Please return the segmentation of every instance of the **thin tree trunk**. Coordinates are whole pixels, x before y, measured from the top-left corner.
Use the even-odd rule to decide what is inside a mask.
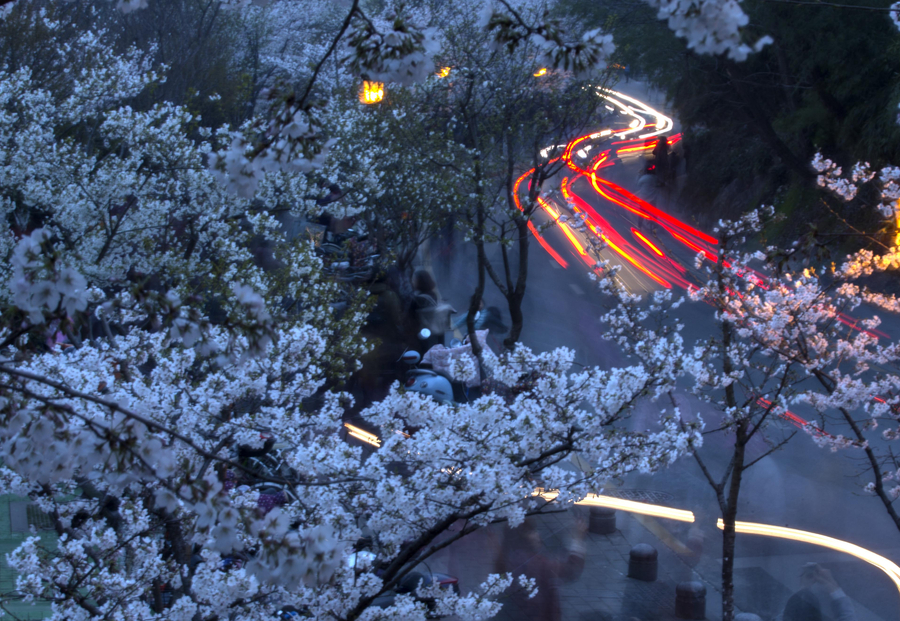
[[[723,621],[733,621],[734,615],[734,570],[736,535],[735,526],[738,508],[738,499],[744,470],[746,421],[738,427],[733,459],[733,467],[723,517],[724,529],[723,527],[722,591]]]
[[[477,358],[481,366],[483,362],[481,345],[477,338],[475,326],[475,318],[482,300],[485,286],[485,272],[488,259],[487,259],[484,246],[485,210],[482,185],[482,169],[480,157],[474,160],[474,166],[476,193],[476,218],[474,234],[474,240],[477,252],[477,276],[476,287],[470,302],[466,322],[466,326],[473,353]]]
[[[517,275],[517,281],[515,287],[508,292],[507,301],[511,322],[510,335],[503,341],[506,348],[511,350],[519,340],[524,324],[524,316],[522,310],[522,304],[526,290],[528,270],[529,233],[527,224],[528,220],[521,216],[516,222],[519,235],[518,240],[519,251]]]
[[[745,449],[748,422],[746,418],[737,425],[734,451],[731,464],[731,473],[727,499],[720,498],[723,523],[722,593],[723,621],[733,621],[734,613],[734,581],[733,577],[736,533],[735,527],[738,505],[738,500],[744,467]],[[722,362],[723,374],[727,376],[734,372],[734,366],[730,356],[730,347],[734,336],[732,325],[725,319],[722,324]],[[738,406],[734,383],[725,386],[725,397],[727,409],[734,410]],[[726,285],[723,273],[724,255],[720,252],[716,266],[719,285],[723,290]],[[720,242],[720,249],[727,248],[727,241],[724,237]]]

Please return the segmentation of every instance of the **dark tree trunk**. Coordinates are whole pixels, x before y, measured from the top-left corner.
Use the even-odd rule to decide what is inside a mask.
[[[736,535],[735,526],[738,508],[738,501],[744,468],[746,433],[746,421],[738,427],[733,459],[733,466],[723,513],[723,524],[722,593],[723,621],[733,621],[734,615],[734,570]]]
[[[528,219],[521,217],[516,220],[518,232],[518,246],[519,250],[517,276],[515,287],[510,288],[506,297],[511,321],[510,335],[504,341],[505,348],[512,349],[519,340],[524,324],[524,316],[522,310],[522,304],[527,286],[529,238]]]

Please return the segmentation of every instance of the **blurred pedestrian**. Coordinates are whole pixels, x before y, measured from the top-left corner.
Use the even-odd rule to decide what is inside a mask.
[[[503,600],[503,608],[496,618],[508,620],[560,621],[562,617],[559,590],[561,583],[571,582],[579,578],[584,568],[587,521],[576,512],[576,520],[568,550],[565,554],[555,554],[546,548],[536,528],[536,517],[527,518],[519,527],[506,530],[495,568],[500,573],[509,572],[515,577],[523,574],[534,581],[539,592],[530,599],[526,590],[513,586],[510,595]]]
[[[659,136],[656,144],[653,150],[653,154],[655,158],[655,171],[657,179],[660,184],[665,184],[668,179],[670,166],[669,157],[669,147],[668,142],[665,136]]]
[[[415,346],[425,352],[433,346],[444,342],[444,335],[450,328],[450,314],[454,311],[450,305],[442,302],[435,280],[429,272],[423,269],[419,269],[414,272],[411,280],[413,295],[410,310],[410,315],[415,326],[416,336],[419,342]],[[427,329],[431,333],[428,337],[423,339],[420,335],[423,329]]]
[[[475,331],[487,329],[495,336],[499,336],[508,332],[509,328],[503,322],[501,316],[501,311],[496,306],[486,307],[483,298],[479,304],[479,310],[475,313]],[[463,334],[467,333],[467,328],[468,312],[455,319],[450,327],[454,330],[460,330]]]
[[[636,194],[641,198],[649,203],[653,204],[656,202],[658,193],[656,171],[655,165],[643,166],[640,173],[637,184],[637,190]]]
[[[851,600],[840,587],[833,577],[830,571],[815,563],[809,563],[804,567],[801,577],[803,588],[789,597],[779,621],[822,621],[829,618],[835,621],[856,621],[857,617]],[[830,608],[828,614],[823,613],[823,608]]]

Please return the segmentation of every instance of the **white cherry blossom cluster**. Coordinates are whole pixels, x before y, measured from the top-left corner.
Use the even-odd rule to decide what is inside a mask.
[[[263,177],[268,173],[306,174],[323,167],[331,142],[321,138],[322,131],[311,109],[297,105],[289,100],[282,105],[280,111],[267,121],[264,139],[252,142],[245,137],[252,129],[258,129],[262,122],[251,123],[241,131],[232,133],[230,147],[211,154],[209,160],[210,169],[224,185],[240,197],[249,199],[254,196]]]
[[[741,29],[749,23],[749,19],[742,9],[739,0],[646,0],[648,4],[658,10],[658,18],[667,21],[669,27],[678,36],[686,39],[688,48],[702,54],[718,55],[726,53],[729,58],[738,61],[744,61],[750,53],[759,51],[772,42],[771,37],[765,36],[760,38],[751,46],[744,42]]]
[[[858,186],[855,182],[842,177],[842,168],[829,159],[824,158],[817,152],[812,162],[813,167],[820,173],[817,178],[818,186],[826,188],[837,195],[845,201],[849,201],[854,199],[858,190]]]
[[[425,558],[436,537],[460,516],[469,515],[475,525],[506,517],[515,523],[523,519],[536,484],[561,491],[556,503],[572,502],[595,490],[600,476],[665,466],[697,440],[696,431],[667,423],[659,433],[619,434],[610,430],[641,395],[655,394],[673,384],[678,365],[664,349],[647,349],[647,366],[608,371],[587,369],[570,377],[571,351],[536,355],[523,348],[507,363],[495,362],[496,378],[517,392],[511,398],[491,395],[465,407],[441,406],[420,395],[395,393],[363,414],[384,438],[382,448],[367,460],[339,438],[342,410],[338,395],[326,396],[324,406],[309,411],[302,402],[321,388],[324,340],[311,326],[284,327],[254,355],[224,363],[198,352],[186,330],[148,332],[136,326],[122,336],[83,345],[64,355],[6,351],[0,379],[9,395],[2,404],[4,481],[13,489],[34,494],[47,510],[60,512],[54,494],[40,494],[38,485],[67,490],[91,488],[94,498],[117,497],[118,507],[111,509],[98,500],[81,505],[83,517],[60,511],[69,529],[63,543],[51,557],[38,557],[29,542],[14,555],[13,567],[22,573],[19,592],[35,598],[46,594],[42,575],[61,588],[77,582],[111,606],[124,606],[135,615],[149,615],[160,603],[148,595],[154,583],[168,584],[173,596],[164,609],[169,618],[229,610],[250,618],[267,618],[276,602],[289,601],[318,615],[364,610],[389,583],[370,572],[351,577],[341,563],[348,545],[359,536],[359,515],[377,536],[390,581],[409,563]],[[295,475],[286,505],[260,517],[256,507],[260,492],[244,487],[228,490],[217,462],[234,472],[234,443],[260,444],[258,429],[272,429],[291,443],[283,458]],[[259,322],[271,317],[260,295],[245,286],[233,286],[234,305]],[[456,613],[497,610],[487,595],[441,596],[442,609]],[[164,551],[175,544],[169,527],[160,528],[162,518],[181,529],[180,540],[203,546],[202,560],[181,559]],[[107,609],[63,597],[56,618],[100,618]],[[401,597],[392,608],[372,614],[394,618],[421,615],[421,603]],[[596,469],[590,478],[559,465],[560,460],[576,451]],[[141,312],[120,301],[104,313],[116,325]],[[240,569],[220,569],[224,556],[252,549],[251,561]],[[234,339],[225,329],[209,326],[204,330],[218,345],[209,352],[226,350]],[[166,295],[169,314],[184,308],[178,296]],[[397,463],[404,463],[414,475],[397,476]],[[35,442],[55,449],[38,452]],[[128,515],[143,516],[131,527]],[[121,558],[136,558],[137,564],[120,563]],[[23,354],[28,362],[11,363]]]
[[[560,22],[547,17],[551,3],[538,1],[513,2],[504,0],[496,1],[488,0],[481,3],[479,14],[478,27],[492,33],[494,47],[511,50],[520,45],[534,46],[539,65],[571,72],[577,76],[587,77],[606,67],[606,61],[615,50],[612,35],[604,34],[601,28],[587,31],[581,35],[580,39],[574,38]]]
[[[721,284],[708,287],[706,298],[723,300],[719,317],[732,323],[743,344],[730,355],[736,370],[751,347],[769,358],[766,369],[778,369],[777,377],[793,368],[797,376],[810,378],[811,382],[780,395],[777,407],[782,412],[799,403],[815,411],[819,420],[803,427],[816,444],[834,452],[845,448],[865,452],[869,464],[884,464],[890,473],[897,469],[891,444],[900,439],[900,376],[890,371],[900,358],[900,347],[880,333],[881,318],[871,314],[871,309],[900,313],[900,304],[896,296],[872,290],[858,281],[873,274],[900,269],[900,250],[895,236],[892,244],[884,245],[880,253],[868,248],[849,255],[836,267],[782,269],[779,276],[767,276],[761,286],[743,285],[736,269],[717,269]],[[814,166],[827,177],[823,184],[849,200],[856,195],[856,187],[877,177],[866,164],[855,167],[849,178],[840,177],[840,170],[831,162],[817,156]],[[890,222],[895,229],[896,170],[888,167],[878,176],[883,190],[881,212],[892,217]],[[883,475],[880,465],[869,473],[875,480],[867,486],[887,507],[896,499],[897,491],[887,485],[892,479]],[[740,228],[725,227],[730,234],[741,233]],[[779,255],[778,249],[769,248],[771,258]]]
[[[34,82],[28,71],[0,72],[1,123],[3,216],[40,209],[43,227],[15,239],[10,229],[2,241],[11,261],[1,271],[4,309],[23,321],[0,330],[0,491],[30,495],[63,535],[49,552],[30,537],[10,556],[21,597],[54,600],[53,620],[112,618],[188,620],[197,616],[268,620],[281,606],[293,605],[315,618],[420,619],[431,613],[416,596],[399,596],[392,607],[377,610],[372,603],[450,538],[503,518],[516,525],[528,514],[567,505],[599,490],[605,478],[663,467],[701,443],[700,426],[664,411],[654,432],[628,432],[618,425],[642,399],[662,396],[700,358],[684,350],[678,326],[648,324],[673,301],[658,296],[647,311],[630,298],[609,320],[612,332],[640,325],[628,368],[572,370],[573,353],[562,349],[538,355],[521,346],[503,358],[482,356],[497,389],[469,404],[446,405],[395,387],[388,397],[363,409],[362,416],[382,442],[371,456],[342,439],[343,417],[350,398],[332,389],[338,379],[356,370],[367,346],[358,335],[366,310],[352,298],[342,319],[334,316],[329,303],[348,294],[323,277],[322,263],[306,243],[288,244],[270,210],[307,210],[312,182],[302,173],[317,169],[337,180],[343,167],[324,158],[326,139],[344,132],[351,190],[370,204],[389,193],[375,160],[384,156],[384,167],[409,168],[408,161],[386,149],[367,154],[352,138],[372,120],[341,106],[315,116],[299,99],[279,101],[270,119],[240,129],[263,129],[253,140],[228,128],[189,133],[196,120],[187,110],[166,103],[138,112],[126,103],[157,78],[136,54],[118,55],[94,32],[65,49],[66,57],[91,59],[64,88]],[[422,73],[435,44],[419,37],[429,26],[393,19],[360,41],[388,46],[365,57],[379,71]],[[441,614],[480,619],[498,612],[497,598],[516,576],[493,576],[473,593],[430,592]],[[279,443],[278,469],[256,470],[239,456],[242,447],[262,450],[271,436]],[[95,128],[97,150],[57,138],[59,128],[87,121]],[[379,554],[373,566],[350,566],[349,553],[365,529]],[[273,240],[275,269],[256,265],[251,245],[256,234]],[[406,172],[398,181],[421,204],[436,193]],[[66,350],[43,344],[57,327],[71,337]],[[583,52],[612,45],[603,34],[585,34]],[[454,372],[467,377],[480,372],[474,358],[465,358]],[[567,462],[574,454],[591,469],[582,473]],[[559,493],[551,504],[535,494],[537,488]],[[457,151],[445,144],[439,152],[451,162]],[[468,525],[463,533],[449,529],[461,519]],[[220,173],[236,194],[216,182]]]
[[[86,310],[88,301],[88,291],[87,282],[82,275],[70,267],[59,265],[57,257],[43,253],[40,245],[48,242],[50,235],[45,229],[36,229],[32,234],[24,237],[15,247],[12,253],[11,263],[12,271],[10,284],[13,304],[28,315],[28,321],[33,324],[44,323],[45,314],[57,314],[63,311],[69,316],[74,316],[76,312]]]
[[[896,218],[897,210],[897,202],[900,198],[900,168],[893,166],[887,166],[876,172],[871,170],[869,163],[865,162],[855,164],[849,178],[842,176],[842,169],[830,160],[817,153],[812,162],[813,167],[819,172],[818,181],[819,186],[826,188],[845,201],[850,201],[855,198],[860,187],[876,178],[881,188],[881,198],[879,203],[876,207],[881,214],[892,221]]]
[[[391,9],[380,18],[367,17],[354,20],[351,31],[346,35],[343,59],[351,68],[368,79],[383,82],[400,84],[406,86],[423,81],[435,72],[434,57],[441,49],[438,28],[425,26],[421,21]]]

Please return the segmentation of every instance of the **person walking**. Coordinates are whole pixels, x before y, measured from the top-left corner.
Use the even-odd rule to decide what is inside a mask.
[[[653,150],[653,154],[655,158],[655,172],[658,182],[663,186],[668,180],[670,164],[669,159],[669,147],[668,142],[665,136],[660,136]]]
[[[531,620],[536,621],[561,621],[562,615],[559,591],[561,584],[577,580],[583,571],[585,559],[585,537],[587,530],[587,521],[576,513],[576,520],[568,550],[565,555],[556,555],[548,551],[536,528],[537,516],[528,517],[519,527],[506,530],[496,564],[497,573],[511,572],[513,576],[523,575],[534,580],[538,593],[530,599],[525,589],[514,590],[503,602],[503,607],[496,619],[515,621]]]

